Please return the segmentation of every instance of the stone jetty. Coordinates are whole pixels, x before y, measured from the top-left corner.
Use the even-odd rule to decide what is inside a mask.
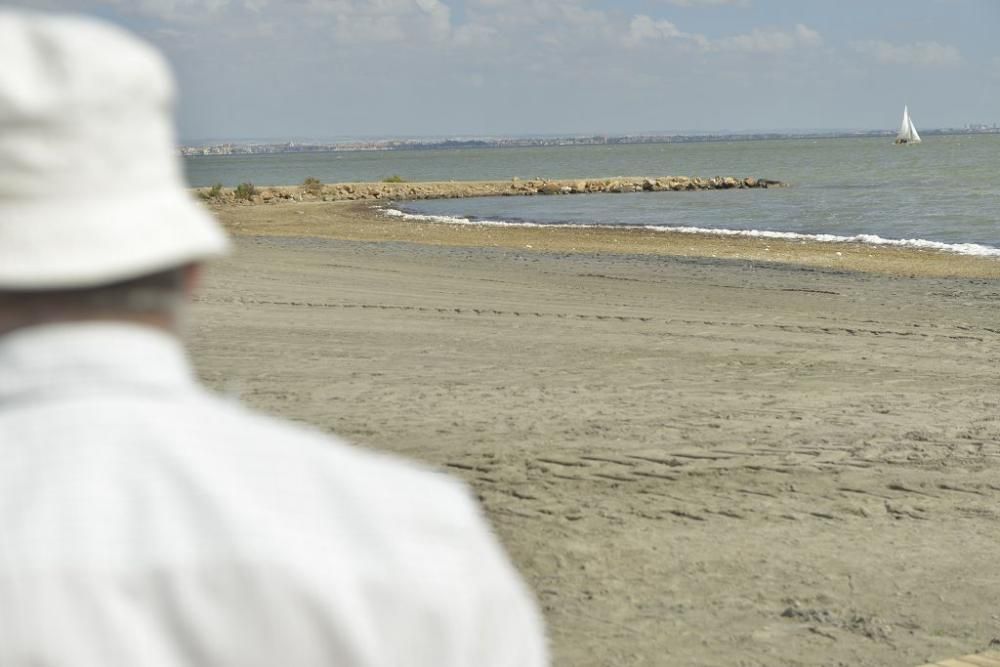
[[[717,176],[709,178],[676,176],[658,177],[621,177],[590,179],[514,179],[503,181],[390,182],[345,183],[325,184],[311,179],[299,186],[254,186],[248,183],[235,188],[216,187],[195,189],[198,196],[209,202],[223,204],[281,203],[289,201],[406,200],[501,196],[564,195],[591,193],[624,193],[648,191],[686,191],[784,187],[784,183],[770,179],[747,177]]]

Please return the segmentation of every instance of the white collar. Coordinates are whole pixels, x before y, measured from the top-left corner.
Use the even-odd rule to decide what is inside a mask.
[[[182,344],[175,336],[151,326],[121,322],[94,321],[52,324],[29,327],[0,336],[0,403],[23,396],[42,394],[90,394],[123,387],[133,390],[174,391],[194,387],[193,373]]]

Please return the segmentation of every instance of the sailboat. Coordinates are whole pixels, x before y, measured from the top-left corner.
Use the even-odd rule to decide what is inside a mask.
[[[920,143],[921,139],[913,123],[905,105],[903,115],[901,126],[894,143],[899,145],[903,144]]]

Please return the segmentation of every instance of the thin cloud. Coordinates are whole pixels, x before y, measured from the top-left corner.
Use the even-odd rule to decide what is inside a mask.
[[[750,6],[750,0],[662,0],[667,3],[674,6],[687,8],[696,7],[731,6],[744,8]]]
[[[490,26],[475,24],[465,24],[455,29],[453,36],[454,42],[459,46],[476,46],[492,42],[496,40],[499,34],[498,30]]]
[[[692,45],[701,50],[707,50],[711,47],[708,38],[704,35],[697,33],[689,33],[682,31],[673,23],[667,20],[655,20],[646,15],[635,15],[630,23],[629,30],[624,39],[626,46],[634,47],[650,41],[672,41],[677,44]]]
[[[161,19],[170,22],[182,22],[198,20],[207,16],[215,15],[228,9],[230,5],[230,0],[140,0],[136,2],[128,2],[121,0],[104,0],[103,4],[120,6],[124,10]]]
[[[881,64],[900,65],[953,66],[962,63],[962,56],[956,47],[932,41],[909,44],[894,44],[886,41],[876,40],[852,42],[851,47],[857,53],[871,57]]]
[[[783,53],[800,48],[814,48],[823,45],[823,40],[819,32],[802,24],[797,24],[791,31],[755,29],[749,33],[715,39],[710,39],[701,33],[690,33],[680,30],[672,21],[662,20],[655,20],[646,15],[635,15],[632,20],[624,40],[625,46],[636,47],[649,42],[663,41],[686,47],[694,47],[703,52],[731,52],[769,54]]]
[[[768,30],[755,29],[751,33],[720,39],[713,44],[715,50],[771,54],[786,52],[800,47],[811,48],[821,46],[823,42],[822,38],[818,32],[802,24],[797,24],[792,31]]]

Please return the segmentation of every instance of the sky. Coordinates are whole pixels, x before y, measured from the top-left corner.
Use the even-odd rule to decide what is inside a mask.
[[[907,104],[918,129],[962,127],[969,123],[1000,123],[1000,3],[996,0],[103,0],[7,0],[5,4],[99,16],[129,28],[160,47],[174,67],[179,86],[178,119],[180,138],[184,143],[231,139],[334,139],[376,137],[446,137],[859,129],[895,129]]]

